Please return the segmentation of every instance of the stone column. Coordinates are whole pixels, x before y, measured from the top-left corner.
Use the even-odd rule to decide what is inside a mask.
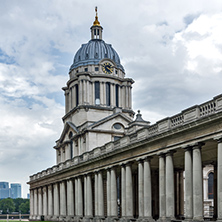
[[[87,212],[86,210],[87,216],[92,217],[93,215],[93,211],[91,210],[93,210],[92,195],[92,185],[91,176],[89,173],[87,176]]]
[[[185,148],[185,219],[190,220],[193,218],[193,173],[192,168],[193,170],[192,151],[192,146],[191,148],[190,146]]]
[[[71,179],[67,180],[67,215],[69,216],[73,216],[74,214],[74,192],[73,185],[73,181],[74,180]]]
[[[115,106],[115,93],[114,84],[112,83],[110,83],[110,89],[111,103],[111,107]]]
[[[111,176],[110,169],[107,169],[107,216],[111,216]]]
[[[78,216],[83,216],[83,204],[82,189],[82,182],[80,176],[78,179]]]
[[[122,107],[125,108],[126,107],[125,103],[126,105],[125,98],[126,100],[125,95],[125,86],[122,86],[121,90],[122,92],[122,99],[121,97],[122,101]]]
[[[42,188],[38,188],[38,218],[40,218],[43,213],[43,208],[42,210],[43,206],[42,208],[43,203],[42,198]]]
[[[184,176],[183,171],[182,169],[179,173],[179,206],[180,204],[179,214],[180,216],[184,216]]]
[[[88,105],[90,102],[90,98],[89,93],[90,95],[89,88],[89,84],[90,84],[88,80],[87,80],[86,84],[87,94],[87,100],[86,101]]]
[[[126,166],[126,216],[129,217],[133,217],[133,197],[132,180],[132,174],[131,163],[127,163]]]
[[[193,219],[196,220],[203,220],[203,173],[202,166],[201,149],[201,145],[199,142],[197,145],[193,146]]]
[[[151,175],[151,167],[150,165],[151,157],[148,157],[144,159],[144,217],[149,217],[147,218],[152,219],[152,192]]]
[[[214,185],[213,189],[213,193],[214,199],[213,198],[214,204],[214,214],[213,216],[216,220],[217,218],[218,213],[217,208],[217,175],[218,177],[217,172],[217,163],[212,164],[214,165],[214,180],[213,187]]]
[[[59,211],[59,187],[57,186],[60,186],[56,183],[54,184],[53,185],[53,195],[54,199],[53,197],[54,209],[54,217],[58,217],[60,212]]]
[[[48,187],[44,186],[42,192],[43,190],[43,215],[46,217],[48,215],[48,211],[47,206],[48,205],[47,202],[48,202],[47,197],[47,188]]]
[[[141,159],[139,160],[138,161],[138,189],[139,205],[139,217],[143,217],[144,215],[144,197],[145,193],[144,192],[144,171],[143,160]]]
[[[166,195],[165,178],[165,156],[164,154],[160,154],[159,157],[159,215],[160,219],[165,219],[166,217]]]
[[[87,214],[87,175],[84,175],[84,192],[83,190],[84,196],[84,204],[83,213],[84,211],[83,215],[86,216]]]
[[[33,218],[34,214],[34,190],[31,190],[30,188],[30,218],[29,216],[30,220],[33,219],[35,218]]]
[[[83,83],[81,79],[79,82],[79,104],[82,105],[83,103]]]
[[[168,151],[166,155],[166,217],[171,219],[171,220],[175,218],[175,199],[174,182],[174,174],[173,157],[173,151]]]
[[[78,212],[78,205],[79,207],[78,202],[78,178],[75,178],[75,215],[79,215]]]
[[[110,200],[111,204],[111,216],[116,217],[117,215],[117,192],[116,177],[115,167],[112,167],[111,170],[111,176],[110,174],[111,181],[110,186],[111,184],[111,190],[110,188],[111,194],[111,199],[110,197],[111,201]]]
[[[128,110],[129,106],[129,93],[128,86],[126,86],[125,89],[125,93],[126,97],[125,95],[126,107]]]
[[[34,189],[34,213],[35,219],[37,217],[38,213],[38,189],[36,189],[38,188]]]
[[[221,137],[218,141],[217,159],[217,215],[218,213],[217,221],[222,221],[222,139]]]
[[[122,213],[122,217],[125,217],[126,215],[126,177],[125,166],[126,165],[122,164],[121,169],[121,201]]]
[[[60,216],[66,216],[66,192],[65,185],[65,181],[61,181],[63,182],[60,182]]]
[[[94,185],[95,183],[94,187],[95,191],[94,189],[95,196],[94,200],[95,199],[94,203],[95,207],[95,216],[98,216],[98,189],[99,191],[98,186],[98,176],[96,171],[94,174]]]
[[[69,90],[69,105],[70,105],[69,109],[70,111],[73,107],[72,106],[72,87],[70,87]]]
[[[103,182],[103,178],[102,171],[99,171],[98,176],[98,216],[104,217],[104,197]]]
[[[50,185],[52,184],[48,185],[48,216],[50,219],[53,215],[53,198],[52,189],[52,185]]]

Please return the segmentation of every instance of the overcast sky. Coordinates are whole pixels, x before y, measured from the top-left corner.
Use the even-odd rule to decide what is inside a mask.
[[[98,6],[99,20],[103,28],[103,39],[112,45],[119,55],[126,72],[126,77],[132,77],[135,81],[133,88],[133,111],[140,109],[144,119],[153,123],[165,117],[174,115],[191,106],[210,100],[215,96],[222,93],[222,0],[142,0],[138,1],[134,0],[89,0],[0,0],[0,125],[0,181],[21,182],[23,187],[22,196],[26,198],[29,188],[26,183],[31,175],[54,165],[56,160],[54,146],[63,128],[62,118],[64,114],[64,96],[61,88],[65,86],[68,79],[68,70],[72,63],[74,55],[81,45],[90,40],[90,29],[95,17],[94,7]]]

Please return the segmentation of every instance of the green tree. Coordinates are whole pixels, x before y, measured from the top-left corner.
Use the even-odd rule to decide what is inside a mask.
[[[22,198],[15,198],[17,199],[13,199],[13,201],[15,205],[15,212],[19,212],[19,207],[23,202],[24,204],[24,199]]]
[[[5,198],[7,199],[2,199],[0,202],[0,210],[2,210],[2,213],[5,214],[10,213],[15,211],[15,205],[12,199],[10,198]]]
[[[19,207],[19,212],[20,210],[22,214],[24,214],[29,213],[30,209],[30,204],[29,199],[27,199],[22,203],[21,203]]]

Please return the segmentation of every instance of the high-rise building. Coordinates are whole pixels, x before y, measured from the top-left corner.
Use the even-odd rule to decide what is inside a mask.
[[[2,199],[10,197],[10,192],[9,183],[7,182],[0,182],[0,199]]]
[[[21,198],[21,184],[17,183],[11,183],[11,196],[10,197],[14,199],[17,198]]]

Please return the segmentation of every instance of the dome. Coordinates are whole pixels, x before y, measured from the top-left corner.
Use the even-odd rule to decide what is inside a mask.
[[[98,65],[101,60],[104,59],[110,59],[116,64],[117,68],[121,69],[123,72],[124,70],[123,66],[120,63],[120,59],[118,54],[117,53],[113,48],[111,44],[109,44],[105,43],[102,39],[92,39],[86,44],[82,44],[81,48],[78,50],[74,57],[74,59],[73,63],[70,68],[70,71],[80,66],[91,65]]]

